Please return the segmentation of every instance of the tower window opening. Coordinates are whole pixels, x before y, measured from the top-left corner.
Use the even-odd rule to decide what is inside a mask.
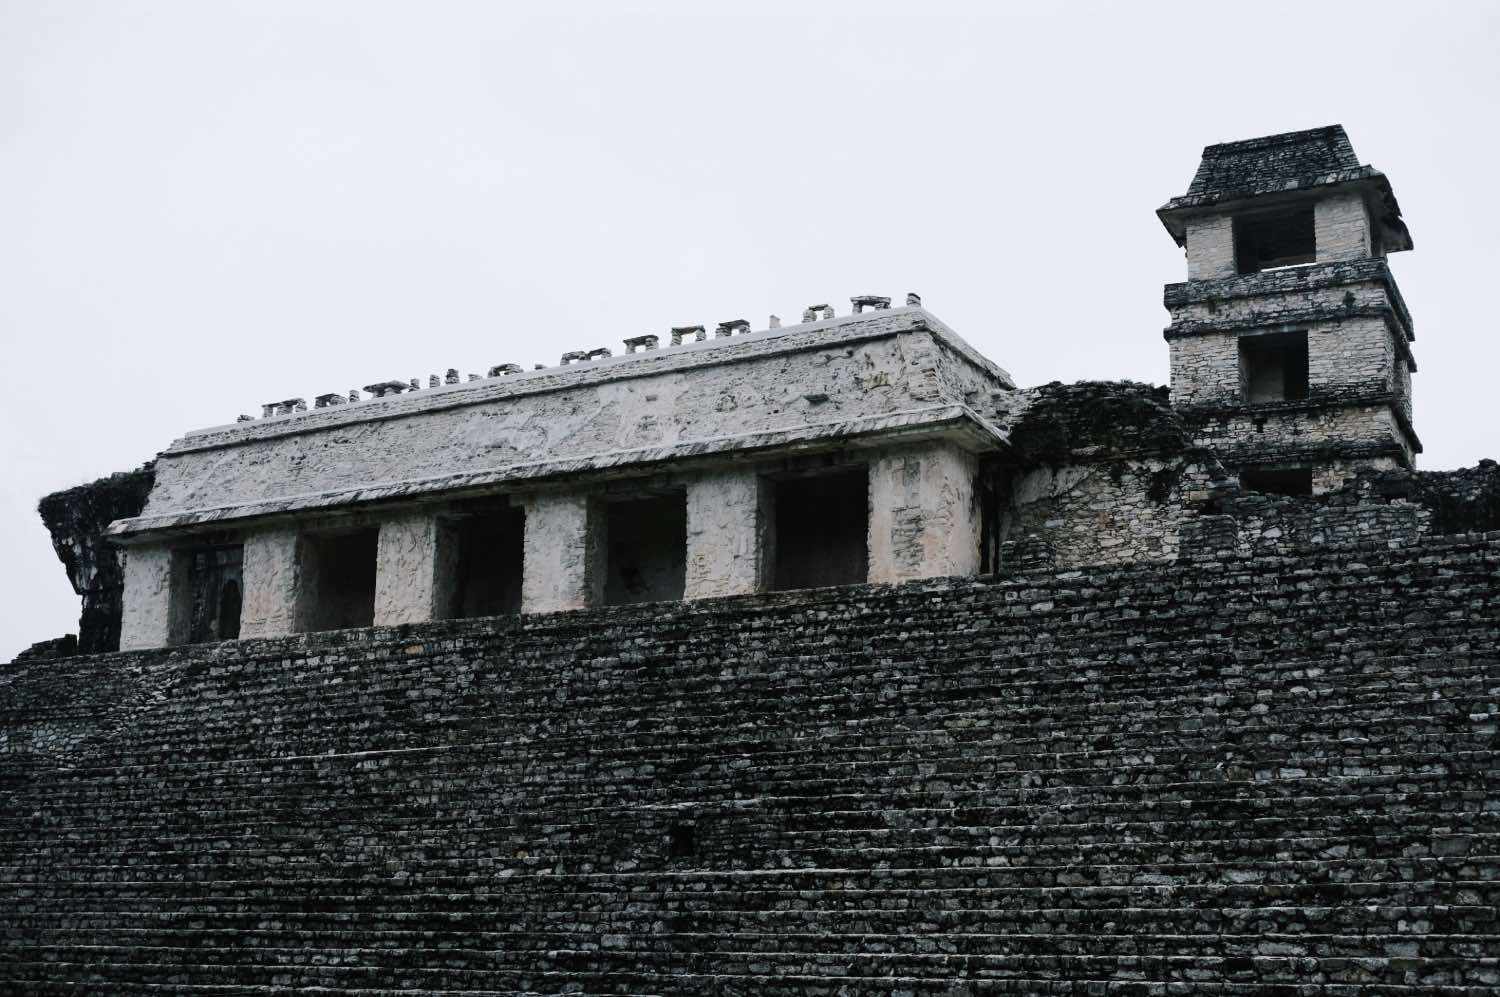
[[[781,590],[864,583],[868,576],[868,468],[862,465],[855,468],[775,480],[772,505],[772,589]]]
[[[1299,400],[1307,399],[1308,390],[1308,340],[1306,331],[1240,337],[1239,342],[1242,387],[1245,401],[1252,403]]]
[[[1253,215],[1234,219],[1235,252],[1238,274],[1249,274],[1317,262],[1314,212],[1311,207],[1299,210]]]
[[[1274,495],[1293,496],[1308,496],[1312,494],[1312,468],[1246,468],[1240,472],[1240,483],[1243,490]]]
[[[379,530],[373,527],[353,530],[305,535],[300,543],[300,561],[301,581],[298,600],[298,631],[309,632],[373,626]]]
[[[604,600],[607,606],[680,600],[684,597],[686,568],[686,495],[681,490],[647,497],[608,501],[605,527],[606,565],[604,580]]]

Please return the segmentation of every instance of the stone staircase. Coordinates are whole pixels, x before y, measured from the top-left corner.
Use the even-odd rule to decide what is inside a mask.
[[[29,994],[138,993],[979,995],[983,994],[1468,995],[1500,990],[1500,534],[1320,551],[1300,558],[1195,561],[348,632],[36,663],[0,676],[0,989]]]

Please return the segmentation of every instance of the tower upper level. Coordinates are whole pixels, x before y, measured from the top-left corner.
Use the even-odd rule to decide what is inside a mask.
[[[1156,212],[1175,241],[1186,249],[1189,280],[1220,279],[1298,265],[1366,259],[1412,248],[1412,241],[1387,178],[1372,166],[1360,164],[1341,125],[1207,146],[1187,193],[1171,199]]]
[[[1193,421],[1197,443],[1215,449],[1248,487],[1304,491],[1330,489],[1361,467],[1411,466],[1421,446],[1412,426],[1411,375],[1416,369],[1411,318],[1388,267],[1387,254],[1413,247],[1387,177],[1358,160],[1341,125],[1207,146],[1188,191],[1160,208],[1157,215],[1187,256],[1187,281],[1167,285],[1163,299],[1172,319],[1164,334],[1170,345],[1172,406]]]

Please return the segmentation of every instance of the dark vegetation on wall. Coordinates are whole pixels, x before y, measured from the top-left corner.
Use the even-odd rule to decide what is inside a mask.
[[[1012,423],[1010,440],[1015,458],[1022,468],[1063,466],[1077,461],[1081,456],[1113,460],[1144,455],[1171,456],[1186,452],[1189,442],[1184,422],[1170,409],[1168,388],[1136,382],[1122,381],[1086,381],[1071,383],[1053,382],[1028,391],[1029,403]]]
[[[40,501],[38,509],[74,590],[83,600],[75,652],[88,654],[117,650],[119,646],[123,584],[122,563],[118,550],[104,539],[103,532],[113,520],[140,515],[154,480],[154,465],[149,462],[136,470],[116,473],[92,482],[48,495]]]

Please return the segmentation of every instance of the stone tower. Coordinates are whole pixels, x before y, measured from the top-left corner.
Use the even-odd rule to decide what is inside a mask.
[[[1413,247],[1389,183],[1382,173],[1359,162],[1341,125],[1208,146],[1188,191],[1160,208],[1157,214],[1187,257],[1187,281],[1165,286],[1173,405],[1193,425],[1198,443],[1213,447],[1246,488],[1279,493],[1314,493],[1334,488],[1361,467],[1410,467],[1421,448],[1411,420],[1412,323],[1388,265],[1387,254]]]

